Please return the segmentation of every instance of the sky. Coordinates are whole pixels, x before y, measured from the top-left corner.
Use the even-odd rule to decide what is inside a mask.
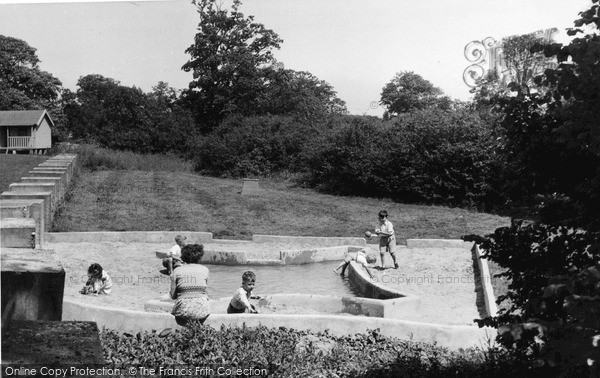
[[[443,90],[445,94],[455,99],[468,100],[471,96],[469,88],[463,81],[463,72],[470,63],[464,56],[464,48],[469,42],[490,37],[500,41],[503,37],[555,27],[564,35],[564,30],[572,26],[579,12],[588,8],[589,0],[277,0],[243,0],[241,11],[276,32],[284,41],[274,56],[289,69],[309,72],[333,86],[351,114],[381,115],[384,110],[378,105],[382,89],[398,72],[413,71]],[[138,87],[147,92],[161,80],[178,89],[186,89],[193,75],[180,70],[189,57],[184,50],[192,44],[199,20],[196,9],[189,0],[148,1],[78,2],[71,0],[65,2],[0,0],[0,34],[24,40],[37,51],[41,69],[60,79],[64,87],[75,91],[78,78],[90,74],[99,74],[119,81],[122,85]],[[227,8],[231,1],[222,1]]]

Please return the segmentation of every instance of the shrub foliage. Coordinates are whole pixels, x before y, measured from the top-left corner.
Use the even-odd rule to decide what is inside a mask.
[[[236,116],[226,120],[217,127],[213,132],[197,139],[197,147],[193,151],[195,169],[200,172],[215,176],[238,177],[267,176],[279,172],[298,169],[299,158],[302,147],[316,131],[312,124],[300,121],[293,117],[281,116],[247,117]]]
[[[265,369],[269,377],[315,377],[326,376],[349,377],[395,377],[400,376],[427,377],[448,376],[477,377],[481,376],[496,377],[512,372],[517,376],[523,376],[526,369],[508,354],[496,348],[486,350],[472,349],[455,352],[434,345],[383,337],[377,329],[366,333],[339,337],[326,333],[314,333],[281,327],[277,329],[260,326],[255,328],[230,328],[223,326],[218,330],[197,324],[189,328],[171,332],[146,332],[133,335],[104,329],[101,335],[105,359],[109,366],[133,365],[149,367],[208,366],[216,371],[220,367],[238,367],[244,369]]]
[[[514,222],[510,227],[500,228],[486,237],[466,236],[465,240],[478,242],[485,251],[483,256],[497,263],[506,270],[497,276],[507,277],[510,281],[508,292],[496,298],[498,303],[508,302],[510,305],[499,311],[498,316],[481,320],[479,324],[499,327],[499,342],[505,347],[513,349],[533,366],[552,368],[554,372],[572,376],[575,372],[585,374],[589,362],[598,373],[600,326],[600,233],[587,231],[573,227],[538,224],[524,225],[520,222]]]
[[[480,242],[486,252],[485,256],[507,269],[501,274],[511,279],[508,292],[497,299],[501,302],[509,299],[512,305],[495,317],[481,322],[499,327],[499,341],[508,348],[512,348],[534,366],[545,367],[562,376],[600,375],[600,219],[599,215],[600,153],[600,139],[598,118],[600,114],[600,67],[597,62],[600,55],[600,1],[592,0],[590,8],[581,13],[569,35],[585,34],[566,45],[533,46],[532,52],[543,51],[546,57],[556,57],[558,64],[533,80],[539,89],[531,92],[525,82],[509,83],[513,96],[505,96],[500,93],[492,100],[502,112],[500,130],[504,172],[512,197],[529,197],[536,195],[544,199],[540,206],[541,222],[524,226],[521,222],[514,222],[511,227],[498,229],[493,235],[466,238]]]
[[[386,196],[400,201],[469,206],[482,205],[492,199],[492,191],[488,184],[494,165],[493,140],[490,129],[477,115],[465,110],[446,111],[432,108],[401,115],[388,122],[366,117],[346,117],[334,127],[329,127],[303,151],[306,170],[306,180],[310,185],[332,193],[349,195]]]
[[[389,197],[398,201],[483,207],[501,202],[491,184],[497,160],[493,150],[495,141],[490,128],[478,115],[466,109],[444,110],[432,108],[400,115],[387,123],[375,117],[339,115],[308,120],[282,116],[242,117],[229,118],[210,134],[198,138],[194,152],[196,170],[205,174],[235,177],[268,175],[284,172],[299,173],[303,184],[332,194]]]

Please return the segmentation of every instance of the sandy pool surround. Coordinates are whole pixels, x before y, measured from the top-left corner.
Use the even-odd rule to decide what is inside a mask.
[[[229,298],[211,301],[213,312],[206,321],[206,325],[219,329],[222,325],[234,327],[245,325],[250,326],[285,327],[318,332],[327,330],[333,335],[343,335],[360,333],[379,328],[382,334],[387,336],[433,343],[453,349],[485,346],[495,338],[496,330],[489,328],[423,323],[399,320],[406,311],[413,311],[418,308],[419,298],[405,293],[398,293],[371,281],[363,270],[352,263],[349,269],[349,279],[362,290],[372,290],[368,294],[369,298],[353,298],[295,294],[283,294],[266,296],[264,300],[272,304],[301,303],[308,308],[315,308],[331,314],[300,315],[286,314],[243,314],[227,315],[225,309]],[[84,304],[65,298],[63,312],[63,320],[87,320],[97,322],[98,326],[120,331],[135,332],[178,327],[172,315],[167,313],[125,310]],[[295,238],[297,242],[321,242],[328,238]],[[322,246],[339,247],[343,240],[326,241]],[[303,260],[312,255],[322,260],[323,254],[301,253]],[[265,238],[282,242],[284,237]],[[170,235],[162,235],[161,239],[172,239]],[[482,271],[480,275],[489,277],[489,272]],[[339,316],[345,313],[360,316]],[[461,241],[451,241],[453,246]],[[428,240],[426,244],[431,245],[434,241]],[[334,261],[340,258],[336,255]]]

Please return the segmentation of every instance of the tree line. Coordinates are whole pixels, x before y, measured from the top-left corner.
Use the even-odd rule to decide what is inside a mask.
[[[384,196],[401,201],[475,207],[483,210],[512,211],[543,203],[540,214],[551,217],[560,209],[561,216],[580,217],[576,208],[593,213],[598,208],[572,204],[598,192],[597,135],[591,107],[583,108],[572,93],[577,88],[594,100],[595,79],[577,82],[582,89],[560,80],[550,68],[553,55],[566,60],[567,53],[552,46],[532,50],[537,41],[533,35],[509,36],[502,41],[511,83],[500,82],[493,71],[475,87],[473,101],[465,103],[451,99],[430,82],[413,71],[400,71],[382,88],[380,103],[386,110],[382,118],[348,115],[345,104],[331,85],[308,72],[286,69],[272,54],[283,42],[278,34],[241,12],[241,0],[235,0],[228,10],[214,0],[193,1],[199,16],[198,31],[187,51],[190,59],[180,68],[194,74],[188,87],[180,91],[161,81],[148,94],[136,87],[123,86],[118,80],[93,73],[79,78],[76,91],[62,88],[60,80],[40,69],[35,48],[16,38],[0,36],[0,109],[48,109],[55,122],[54,139],[90,142],[105,147],[144,153],[174,153],[194,161],[198,173],[234,177],[293,173],[303,184],[337,194]],[[569,64],[583,71],[588,62],[583,58]]]
[[[234,1],[229,11],[212,0],[194,1],[200,19],[193,43],[186,51],[191,58],[181,68],[194,74],[188,89],[178,90],[161,81],[148,93],[94,73],[79,78],[75,92],[62,88],[60,80],[40,68],[35,48],[16,38],[0,36],[0,109],[48,109],[55,122],[54,139],[85,141],[106,147],[145,153],[175,153],[194,160],[198,172],[223,176],[271,175],[290,172],[297,175],[304,184],[338,194],[387,196],[401,201],[443,204],[501,210],[531,209],[536,204],[544,221],[569,219],[580,224],[588,224],[599,209],[598,135],[596,103],[599,93],[594,63],[595,46],[592,31],[567,46],[537,44],[533,35],[510,36],[501,41],[511,79],[505,85],[493,71],[477,84],[472,102],[462,103],[451,99],[426,79],[411,71],[400,71],[382,88],[380,104],[387,110],[382,118],[348,115],[344,104],[331,85],[309,73],[285,69],[272,53],[283,42],[276,33],[241,13],[241,0]],[[583,25],[590,20],[589,10],[577,23]]]

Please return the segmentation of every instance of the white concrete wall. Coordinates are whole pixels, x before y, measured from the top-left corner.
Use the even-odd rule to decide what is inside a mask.
[[[369,332],[370,330],[379,329],[380,333],[385,336],[418,342],[435,343],[440,346],[455,350],[462,348],[477,347],[485,345],[496,337],[496,329],[480,328],[473,326],[455,326],[423,323],[390,319],[355,316],[314,315],[252,314],[211,314],[204,324],[219,330],[222,325],[233,327],[252,327],[263,326],[271,328],[285,327],[316,332],[326,332],[338,336]],[[63,305],[63,320],[95,321],[99,328],[107,328],[123,332],[138,332],[156,330],[160,331],[166,328],[179,328],[171,314],[163,313],[155,313],[109,308],[78,303],[65,297]]]
[[[491,281],[492,278],[490,274],[487,259],[481,257],[483,253],[480,249],[477,243],[474,247],[474,251],[476,256],[477,262],[479,269],[482,288],[483,293],[486,312],[488,316],[493,317],[497,316],[498,309],[495,301],[495,297]]]

